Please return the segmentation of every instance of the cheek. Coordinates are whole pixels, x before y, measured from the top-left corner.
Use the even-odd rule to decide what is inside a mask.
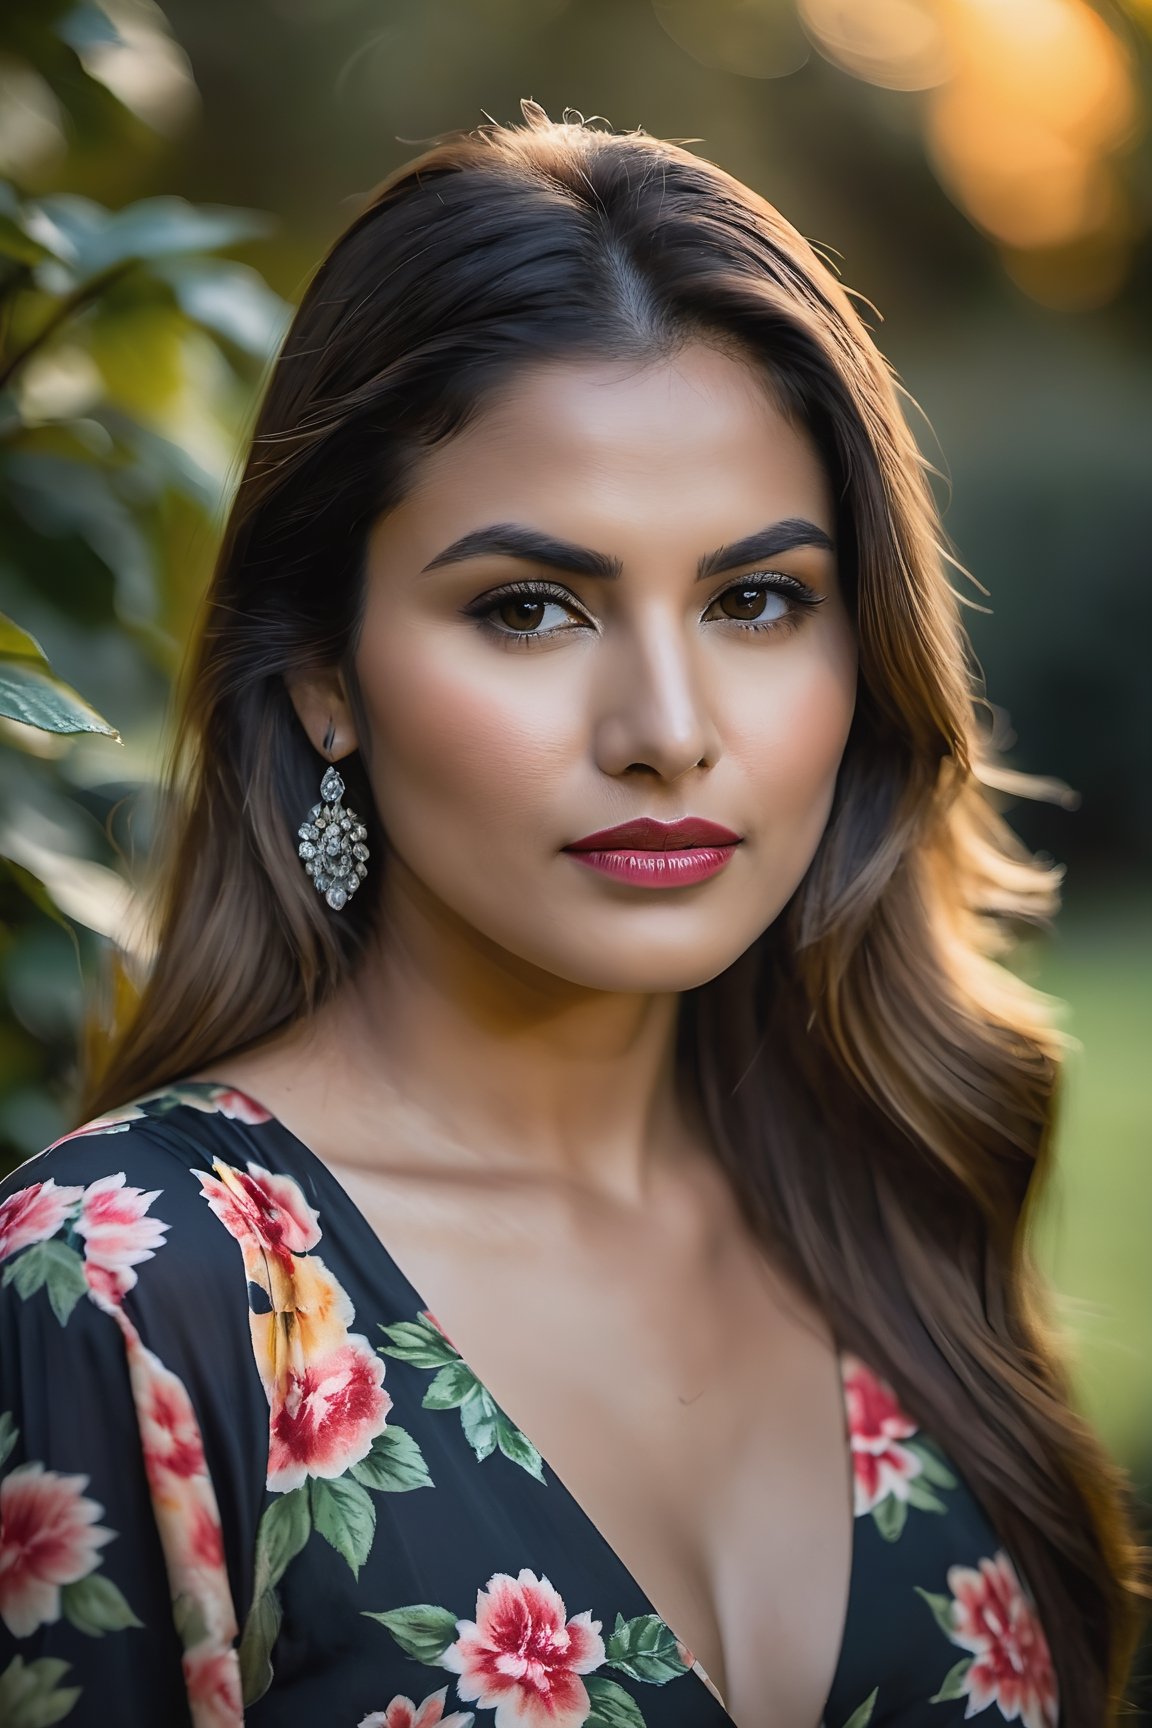
[[[530,678],[512,654],[441,651],[413,640],[405,650],[365,653],[360,662],[361,683],[376,744],[373,785],[381,820],[402,848],[411,823],[423,829],[442,821],[459,835],[462,815],[474,832],[477,817],[504,821],[521,811],[528,822],[543,809],[546,790],[555,786],[558,769],[570,756],[573,743],[561,716],[574,722],[579,714],[579,702],[558,699],[556,678]]]
[[[768,847],[777,854],[792,843],[813,850],[826,821],[839,766],[852,722],[856,696],[856,654],[846,634],[808,653],[770,658],[747,681],[741,680],[730,686],[732,723],[728,733],[730,750],[737,757]]]

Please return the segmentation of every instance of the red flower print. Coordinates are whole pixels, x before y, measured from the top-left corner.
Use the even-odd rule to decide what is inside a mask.
[[[383,1711],[373,1712],[362,1719],[358,1728],[472,1728],[475,1718],[473,1712],[455,1712],[446,1717],[442,1714],[448,1690],[446,1686],[426,1697],[418,1707],[406,1696],[396,1695]]]
[[[200,1430],[188,1393],[179,1377],[166,1368],[152,1352],[141,1344],[133,1353],[136,1405],[146,1471],[153,1488],[160,1491],[166,1489],[168,1477],[190,1478],[204,1473],[206,1466]]]
[[[476,1621],[457,1620],[458,1637],[440,1656],[441,1663],[459,1676],[456,1687],[461,1698],[495,1710],[494,1728],[579,1728],[591,1711],[590,1696],[580,1676],[600,1666],[606,1655],[599,1622],[587,1610],[567,1620],[565,1604],[548,1579],[522,1567],[516,1578],[497,1572],[477,1595]]]
[[[14,1192],[0,1206],[0,1261],[28,1246],[44,1241],[55,1235],[85,1191],[79,1186],[59,1186],[50,1178]]]
[[[242,1091],[224,1086],[208,1087],[203,1091],[193,1087],[185,1087],[177,1084],[166,1090],[182,1103],[205,1112],[222,1114],[229,1118],[255,1126],[272,1119],[269,1111]]]
[[[234,1651],[220,1649],[209,1640],[190,1649],[184,1654],[183,1665],[186,1693],[196,1728],[242,1728],[243,1710],[239,1671]]]
[[[86,1577],[99,1564],[98,1551],[115,1533],[96,1524],[104,1508],[82,1495],[88,1476],[59,1474],[34,1461],[13,1469],[0,1484],[0,1617],[15,1638],[29,1637],[39,1625],[55,1623],[61,1614],[60,1588]]]
[[[335,1478],[368,1455],[374,1438],[383,1431],[393,1399],[382,1387],[385,1364],[363,1336],[348,1333],[337,1349],[286,1367],[272,1394],[267,1485],[272,1491],[285,1492],[302,1485],[307,1476]]]
[[[75,1229],[85,1242],[85,1274],[89,1287],[103,1306],[118,1303],[137,1280],[134,1266],[154,1256],[156,1249],[163,1246],[168,1224],[146,1215],[159,1190],[146,1192],[127,1185],[124,1171],[97,1180],[84,1189],[80,1214]]]
[[[245,1173],[219,1160],[213,1160],[214,1177],[196,1170],[210,1208],[248,1254],[253,1251],[275,1257],[285,1264],[291,1254],[304,1253],[320,1241],[317,1212],[309,1206],[298,1183],[290,1177],[273,1175],[251,1160]]]
[[[844,1386],[854,1473],[855,1516],[864,1515],[890,1494],[906,1500],[908,1483],[922,1472],[923,1464],[913,1452],[897,1443],[916,1434],[918,1425],[902,1410],[891,1387],[856,1357],[845,1353],[843,1360]]]
[[[139,1424],[152,1506],[164,1553],[172,1598],[194,1604],[205,1635],[200,1654],[206,1658],[210,1648],[235,1663],[237,1658],[233,1645],[237,1624],[224,1557],[220,1518],[194,1408],[184,1383],[145,1346],[123,1307],[115,1306],[111,1310],[124,1339],[133,1396]],[[207,1712],[203,1722],[213,1725],[217,1719]],[[201,1728],[201,1718],[193,1711],[195,1728]]]
[[[946,1579],[953,1597],[951,1638],[955,1644],[974,1653],[965,1681],[970,1701],[966,1717],[995,1703],[1006,1720],[1020,1719],[1025,1728],[1055,1728],[1058,1715],[1057,1686],[1049,1649],[1041,1625],[1006,1552],[1001,1550],[992,1558],[982,1558],[977,1569],[957,1565],[950,1568]]]

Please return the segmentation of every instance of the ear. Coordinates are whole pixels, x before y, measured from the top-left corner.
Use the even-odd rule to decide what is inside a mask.
[[[284,674],[284,682],[301,724],[317,752],[329,762],[335,762],[358,748],[359,740],[341,674],[336,667],[298,673]]]

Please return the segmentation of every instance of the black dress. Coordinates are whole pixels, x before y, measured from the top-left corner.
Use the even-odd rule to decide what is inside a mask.
[[[105,1728],[265,1728],[732,1728],[713,1683],[531,1441],[498,1407],[324,1162],[250,1097],[205,1081],[169,1087],[77,1130],[23,1165],[0,1186],[0,1717],[5,1728]],[[1051,1661],[1031,1597],[976,1500],[938,1445],[901,1410],[889,1387],[856,1358],[841,1352],[846,1444],[853,1453],[856,1498],[851,1589],[836,1673],[823,1715],[826,1728],[1019,1723],[1054,1728],[1059,1716]]]

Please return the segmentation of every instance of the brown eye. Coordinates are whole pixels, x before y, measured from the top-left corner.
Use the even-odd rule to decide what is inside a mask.
[[[535,630],[542,620],[548,603],[542,599],[517,598],[505,600],[496,609],[496,615],[511,631],[528,632]]]
[[[730,589],[722,598],[722,603],[728,615],[740,619],[758,618],[762,613],[766,596],[763,589],[750,587]]]
[[[768,624],[783,618],[789,611],[788,603],[784,596],[763,584],[737,584],[720,595],[714,603],[721,608],[725,616],[735,621],[748,623],[755,622]]]

